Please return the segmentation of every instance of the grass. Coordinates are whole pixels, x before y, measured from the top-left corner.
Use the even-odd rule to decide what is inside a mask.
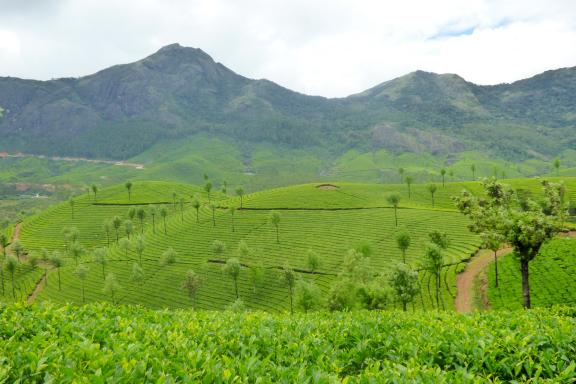
[[[576,270],[576,239],[571,238],[555,239],[544,245],[540,253],[530,264],[530,275],[531,303],[533,307],[549,307],[556,304],[576,305],[576,286],[575,282]],[[499,261],[499,288],[494,287],[495,276],[493,265],[488,266],[489,286],[487,295],[493,309],[517,309],[522,308],[521,277],[519,263],[514,254],[508,254]]]
[[[86,306],[18,305],[0,306],[0,382],[163,382],[167,383],[184,382],[228,383],[233,382],[311,382],[317,383],[414,382],[438,383],[445,382],[474,383],[499,382],[573,382],[576,378],[576,333],[573,310],[562,308],[549,311],[475,313],[471,315],[437,312],[357,311],[349,313],[270,314],[261,312],[247,313],[153,310],[135,306],[114,306],[103,304],[94,304]]]

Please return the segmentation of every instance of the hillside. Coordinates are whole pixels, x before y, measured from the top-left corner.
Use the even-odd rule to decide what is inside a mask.
[[[148,167],[165,167],[155,174],[178,173],[197,183],[202,172],[195,169],[199,160],[216,175],[225,177],[227,168],[220,165],[224,152],[233,157],[236,173],[259,174],[264,179],[254,184],[280,185],[314,180],[327,173],[346,181],[346,170],[338,165],[351,156],[378,158],[378,153],[384,153],[387,159],[365,163],[361,170],[369,172],[370,181],[376,181],[382,170],[398,168],[409,154],[432,157],[439,168],[461,160],[465,165],[471,157],[483,157],[487,167],[518,173],[508,177],[546,173],[551,159],[561,157],[566,167],[576,166],[575,141],[571,134],[574,128],[576,70],[572,68],[550,71],[526,80],[495,86],[481,86],[470,83],[456,75],[441,75],[419,71],[381,84],[360,94],[338,99],[308,96],[291,91],[267,80],[253,80],[234,73],[201,50],[172,44],[140,61],[115,66],[86,77],[39,81],[0,77],[0,133],[3,138],[0,149],[12,153],[20,151],[40,155],[61,155],[108,159],[147,159]],[[299,160],[298,177],[287,181],[261,169],[272,165],[290,174],[289,164]],[[207,137],[225,147],[223,152],[200,144]],[[172,154],[170,161],[179,164],[171,166],[156,158],[159,153]],[[421,172],[424,168],[414,159],[406,163]],[[266,151],[282,154],[266,162]],[[518,169],[506,165],[510,162],[526,162]]]
[[[58,269],[45,262],[34,268],[22,262],[17,269],[14,296],[11,280],[7,278],[3,301],[26,299],[39,283],[42,288],[35,299],[62,302],[102,301],[112,299],[103,291],[105,274],[114,273],[120,285],[114,300],[122,303],[141,304],[156,308],[180,308],[189,306],[189,300],[181,286],[190,269],[201,277],[202,285],[195,299],[196,307],[206,309],[225,309],[236,300],[233,280],[222,273],[222,266],[230,258],[238,257],[241,265],[238,277],[239,296],[248,308],[279,312],[291,308],[289,291],[280,278],[283,267],[288,263],[298,278],[316,285],[325,297],[347,264],[347,254],[351,248],[371,250],[365,262],[370,270],[385,277],[403,257],[395,242],[395,235],[404,228],[412,238],[405,260],[418,271],[422,288],[414,304],[415,308],[453,308],[456,274],[480,245],[479,237],[468,232],[466,219],[455,210],[450,199],[464,188],[478,192],[480,183],[447,183],[445,187],[439,186],[433,202],[425,185],[412,185],[409,196],[407,186],[342,183],[326,186],[310,184],[268,190],[246,195],[241,199],[214,192],[209,198],[219,204],[212,212],[205,190],[190,185],[158,182],[134,182],[130,199],[123,185],[100,190],[97,195],[83,195],[48,209],[23,221],[19,239],[29,255],[43,256],[57,250],[63,257],[63,265]],[[429,273],[422,269],[428,233],[435,229],[447,232],[450,243],[444,255],[439,303],[434,300],[435,290]],[[117,241],[115,229],[105,230],[104,223],[119,216],[118,238],[128,237],[126,230],[131,208],[143,208],[146,216],[131,218],[132,237],[126,248]],[[511,182],[536,198],[542,193],[538,179],[518,179]],[[70,242],[63,231],[71,226],[78,230],[75,241],[81,245],[81,251],[75,256],[69,253]],[[392,193],[399,193],[398,228],[395,224],[395,212],[385,198]],[[100,265],[94,257],[94,248],[107,248],[106,265]],[[576,187],[574,178],[566,179],[567,195],[572,201],[576,200]],[[168,265],[162,262],[169,247],[176,251],[176,259]],[[166,208],[166,220],[151,216],[153,207]],[[140,254],[133,239],[141,233],[145,236],[145,246]],[[277,233],[270,221],[272,210],[281,214]],[[307,258],[311,250],[318,256],[319,264],[312,270]],[[75,272],[78,263],[89,268],[84,279],[79,279]],[[133,280],[134,264],[142,269],[143,279]],[[201,202],[198,212],[191,204],[194,195],[200,196]],[[259,282],[252,279],[256,266],[262,270]],[[216,240],[224,244],[220,250],[213,248]],[[238,207],[233,216],[228,207]],[[388,306],[395,307],[399,304],[389,300]],[[41,276],[47,272],[47,285]]]
[[[154,311],[132,306],[114,306],[99,304],[80,307],[43,305],[35,306],[14,305],[0,306],[0,352],[3,357],[0,367],[0,380],[7,382],[148,382],[206,382],[217,383],[246,382],[284,382],[353,383],[360,382],[437,383],[539,382],[570,383],[576,379],[576,364],[574,310],[565,309],[480,313],[465,315],[443,312],[425,312],[411,313],[374,311],[370,312],[300,314],[293,316],[284,314],[175,311]]]

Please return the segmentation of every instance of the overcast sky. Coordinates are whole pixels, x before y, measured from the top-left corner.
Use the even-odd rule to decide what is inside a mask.
[[[39,79],[87,75],[114,64],[136,61],[171,43],[201,48],[215,59],[238,73],[253,78],[266,78],[296,91],[323,96],[343,96],[361,91],[382,82],[418,69],[442,73],[456,73],[475,83],[488,84],[514,81],[550,69],[576,65],[576,0],[284,0],[0,0],[0,75]]]

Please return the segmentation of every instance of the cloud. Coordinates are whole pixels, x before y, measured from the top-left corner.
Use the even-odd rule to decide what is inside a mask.
[[[152,53],[164,45],[175,42],[201,48],[234,71],[253,78],[267,78],[289,88],[305,93],[329,96],[346,96],[417,69],[457,73],[471,81],[486,84],[509,82],[553,68],[576,65],[576,3],[572,0],[435,0],[391,0],[286,0],[123,0],[84,0],[32,1],[36,6],[25,6],[29,2],[0,0],[0,30],[9,31],[10,38],[0,34],[0,58],[11,56],[10,60],[0,60],[0,74],[41,79],[89,74],[114,64],[135,61]]]

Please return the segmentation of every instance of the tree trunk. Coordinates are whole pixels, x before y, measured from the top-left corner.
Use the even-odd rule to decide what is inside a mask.
[[[435,281],[436,289],[436,300],[438,310],[440,308],[439,303],[439,293],[440,279],[440,275],[439,273],[435,276],[436,282]]]
[[[199,223],[199,209],[198,208],[196,209],[197,213],[197,218],[196,222]]]
[[[58,282],[59,290],[61,290],[61,279],[60,272],[60,268],[58,268]]]
[[[398,208],[394,207],[395,219],[395,226],[398,227],[398,222],[397,213],[397,209]]]
[[[155,235],[155,215],[152,215],[153,225],[153,232]]]
[[[166,235],[167,233],[166,220],[165,216],[163,220],[164,222],[164,231]]]
[[[241,210],[243,206],[243,196],[239,196],[241,197],[241,208],[240,206]]]
[[[293,301],[292,288],[290,285],[289,290],[290,298],[290,302],[291,314],[293,314]]]
[[[407,305],[406,301],[402,301],[403,309],[403,310],[405,313],[407,309]]]
[[[494,257],[495,275],[495,286],[497,289],[499,285],[498,274],[498,268],[497,255],[497,251],[494,251]]]
[[[530,297],[529,276],[529,260],[522,258],[520,262],[521,264],[522,283],[523,303],[525,309],[530,309],[531,307]]]
[[[402,250],[403,259],[403,263],[406,264],[406,251],[404,250]]]
[[[279,244],[279,230],[278,226],[276,226],[277,244]]]
[[[235,290],[237,300],[239,298],[238,287],[237,283],[237,279],[235,278],[234,280]]]
[[[216,224],[215,223],[215,210],[213,207],[212,211],[213,225],[214,228]]]

